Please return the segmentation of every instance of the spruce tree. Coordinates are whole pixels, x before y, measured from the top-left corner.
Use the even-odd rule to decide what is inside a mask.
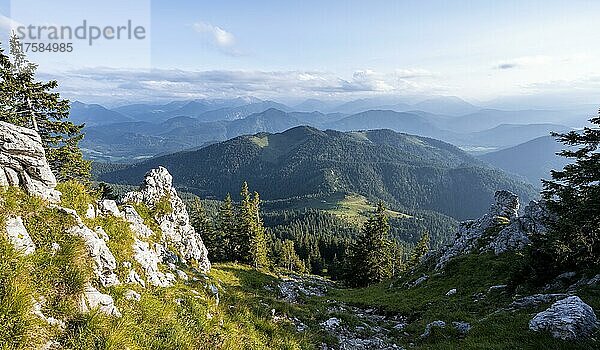
[[[561,151],[559,155],[575,160],[560,171],[551,171],[552,180],[543,180],[543,188],[542,195],[546,199],[549,210],[554,214],[549,223],[549,234],[534,236],[534,253],[536,262],[552,262],[552,268],[562,270],[576,268],[597,268],[600,264],[600,154],[599,150],[600,140],[600,110],[597,116],[590,119],[593,126],[563,134],[553,133],[556,138],[571,148]]]
[[[215,230],[211,221],[206,214],[200,198],[195,197],[190,205],[190,224],[203,239],[203,241],[209,252],[209,259],[216,261],[222,261],[224,258],[223,246],[224,240],[220,233]]]
[[[384,204],[379,202],[375,213],[364,225],[361,234],[353,247],[350,260],[351,264],[349,271],[351,275],[347,277],[349,284],[357,286],[362,286],[380,282],[391,277],[391,266],[392,266],[389,235],[390,227]]]
[[[83,137],[82,130],[84,125],[76,125],[68,121],[70,106],[69,101],[60,97],[59,93],[53,92],[58,86],[57,81],[42,82],[36,81],[35,76],[37,66],[27,59],[16,36],[10,38],[10,52],[12,61],[0,47],[0,120],[17,125],[34,129],[39,133],[46,151],[46,156],[53,171],[59,181],[77,180],[87,182],[90,177],[90,162],[85,160],[77,144]]]
[[[212,247],[213,255],[217,261],[232,261],[237,259],[236,252],[237,250],[235,238],[237,231],[235,216],[235,209],[230,194],[227,194],[223,202],[219,208],[216,226],[213,232],[213,236],[210,239]]]
[[[254,196],[252,200],[252,214],[253,212],[252,229],[249,243],[250,249],[250,263],[256,268],[261,267],[265,267],[269,265],[268,252],[267,239],[264,225],[260,216],[260,198],[258,192],[254,192]]]
[[[302,273],[304,273],[306,269],[302,261],[297,254],[294,247],[294,242],[290,240],[285,240],[282,244],[280,256],[280,265],[286,269],[292,271],[296,271]]]
[[[252,259],[251,244],[250,244],[253,234],[255,223],[255,217],[252,198],[248,186],[247,182],[243,182],[242,187],[240,192],[241,200],[239,207],[239,212],[237,230],[234,241],[235,241],[237,259],[244,262],[250,263]]]
[[[413,267],[418,266],[422,258],[429,252],[430,248],[430,237],[428,232],[424,232],[415,246],[411,254],[410,259],[410,266]]]

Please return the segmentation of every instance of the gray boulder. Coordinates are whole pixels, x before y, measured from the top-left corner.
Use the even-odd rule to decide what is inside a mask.
[[[584,339],[590,336],[597,328],[597,319],[593,309],[576,296],[571,296],[553,303],[551,307],[544,311],[537,314],[529,323],[529,329],[533,331],[548,331],[555,338],[566,340],[571,340]]]
[[[172,177],[168,171],[162,167],[150,170],[145,176],[143,184],[140,187],[139,191],[131,192],[125,195],[124,202],[143,203],[151,207],[156,206],[159,202],[167,200],[171,208],[171,212],[158,214],[154,219],[157,221],[161,229],[166,246],[173,247],[183,262],[190,260],[196,263],[199,269],[206,273],[210,268],[210,263],[208,259],[208,253],[200,236],[190,224],[189,216],[185,205],[177,193],[172,184]]]
[[[20,252],[24,255],[29,255],[35,252],[36,247],[34,243],[24,225],[21,217],[11,217],[6,220],[6,230],[8,239],[12,243],[16,250]]]
[[[4,122],[0,122],[0,186],[13,186],[20,187],[25,190],[28,194],[40,197],[52,202],[60,202],[60,193],[55,188],[57,183],[55,177],[50,168],[46,158],[45,153],[40,136],[36,131]]]

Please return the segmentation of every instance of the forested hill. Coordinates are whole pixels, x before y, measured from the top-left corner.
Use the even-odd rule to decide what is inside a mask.
[[[535,195],[532,187],[510,177],[500,171],[487,168],[479,161],[454,146],[434,139],[381,130],[355,132],[323,131],[303,126],[275,134],[262,133],[250,136],[242,136],[194,151],[177,153],[156,158],[122,169],[101,175],[101,181],[136,184],[146,171],[160,165],[167,167],[181,186],[204,197],[222,198],[227,193],[237,194],[241,183],[245,180],[260,193],[263,199],[276,199],[336,192],[358,193],[373,199],[382,199],[393,207],[402,208],[434,210],[461,219],[479,217],[488,206],[495,190],[506,189],[513,191],[525,200]]]

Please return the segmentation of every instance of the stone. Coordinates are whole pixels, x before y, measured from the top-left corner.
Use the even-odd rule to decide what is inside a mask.
[[[130,228],[138,237],[143,238],[148,238],[154,234],[153,231],[144,224],[144,221],[134,208],[129,205],[123,206],[123,216],[129,224]]]
[[[124,295],[125,299],[132,301],[140,301],[141,299],[141,295],[138,293],[130,289],[128,289],[125,293]]]
[[[189,215],[184,203],[178,195],[172,184],[172,175],[163,167],[150,170],[145,176],[144,181],[138,191],[130,192],[125,195],[123,201],[127,203],[143,203],[151,207],[153,207],[163,200],[167,200],[170,205],[171,212],[160,213],[154,218],[158,223],[163,234],[162,240],[166,243],[166,246],[173,247],[180,259],[184,262],[191,260],[196,264],[201,271],[206,272],[210,269],[210,262],[208,259],[208,252],[200,236],[190,224]]]
[[[505,284],[501,284],[503,285],[497,285],[491,286],[489,287],[488,292],[491,292],[505,290],[508,286]]]
[[[532,201],[525,207],[523,216],[518,216],[520,204],[517,196],[508,191],[497,191],[495,195],[495,201],[485,215],[478,219],[461,222],[453,244],[443,249],[436,265],[436,269],[441,269],[454,257],[474,252],[481,252],[492,251],[497,255],[509,251],[520,250],[530,244],[530,236],[534,233],[546,233],[546,224],[551,218],[544,201]]]
[[[429,276],[427,275],[423,275],[411,283],[409,285],[410,288],[415,287],[419,285],[429,279]]]
[[[445,295],[447,296],[451,296],[456,294],[457,293],[457,289],[453,288],[454,289],[450,289]]]
[[[149,243],[136,238],[133,245],[134,254],[134,258],[141,266],[146,276],[146,280],[150,285],[158,287],[167,287],[172,286],[172,284],[164,273],[160,271],[158,265],[161,260],[158,254],[152,249],[150,247]]]
[[[121,213],[115,201],[113,200],[109,200],[106,199],[98,201],[98,211],[101,213],[105,215],[111,215],[116,217],[120,217]]]
[[[325,321],[320,324],[327,330],[332,330],[340,326],[341,322],[338,318],[334,317],[332,317]]]
[[[533,331],[547,331],[555,338],[566,340],[577,340],[589,338],[597,327],[597,318],[592,308],[576,296],[571,296],[564,299],[557,301],[546,310],[535,315],[529,323],[529,329]]]
[[[53,317],[48,317],[43,314],[42,310],[46,302],[45,298],[41,297],[38,299],[33,299],[33,306],[32,313],[44,321],[51,326],[55,326],[62,330],[66,329],[66,325],[64,321],[57,319]]]
[[[130,284],[138,284],[143,287],[145,288],[145,282],[140,276],[134,269],[130,269],[126,278],[125,283]]]
[[[455,321],[456,322],[452,322],[453,327],[463,336],[467,334],[470,330],[471,329],[471,325],[468,323],[467,322]]]
[[[0,186],[13,186],[22,188],[26,192],[31,195],[40,197],[51,202],[60,202],[60,192],[55,189],[57,183],[48,163],[40,136],[36,131],[4,122],[0,122]]]
[[[560,293],[556,293],[554,294],[537,294],[520,298],[512,302],[508,307],[510,309],[514,309],[529,308],[541,305],[542,304],[553,302],[559,299],[564,298],[568,295]]]
[[[97,309],[101,312],[107,315],[117,317],[121,317],[121,314],[115,305],[113,299],[110,295],[101,293],[94,287],[89,283],[85,286],[83,294],[81,298],[79,307],[80,311],[86,313],[92,310]]]
[[[424,332],[421,336],[421,338],[426,338],[430,336],[433,328],[444,328],[446,327],[446,323],[445,322],[440,320],[436,320],[426,325],[425,331]]]
[[[21,217],[11,217],[6,220],[6,228],[7,236],[9,240],[17,251],[18,251],[24,255],[29,255],[35,253],[36,246],[25,227],[23,221]]]
[[[67,208],[59,207],[58,208],[71,216],[76,220],[76,225],[67,230],[67,233],[81,237],[84,241],[89,254],[94,263],[94,271],[100,282],[105,287],[112,286],[120,284],[119,280],[114,271],[117,269],[117,265],[116,260],[106,244],[105,240],[99,237],[98,233],[92,230],[85,225],[75,210]],[[102,229],[102,233],[106,234]]]
[[[104,229],[100,226],[97,226],[95,229],[96,234],[103,240],[106,242],[108,242],[110,239],[108,235]]]
[[[96,212],[95,208],[92,204],[88,204],[88,205],[85,216],[88,219],[94,219],[96,216]]]

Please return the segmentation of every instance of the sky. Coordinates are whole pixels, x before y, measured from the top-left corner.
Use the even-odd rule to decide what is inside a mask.
[[[81,25],[83,20],[100,28],[125,24],[129,21],[144,28],[144,40],[96,40],[91,46],[87,40],[76,39],[63,42],[73,42],[73,53],[28,53],[31,60],[39,64],[39,77],[59,80],[61,90],[67,97],[88,102],[116,102],[247,96],[280,100],[312,98],[344,100],[373,96],[425,96],[440,95],[457,96],[473,102],[528,98],[549,101],[563,100],[567,103],[594,103],[600,84],[600,31],[597,25],[600,1],[526,1],[404,1],[400,0],[346,1],[289,0],[285,1],[170,1],[132,0],[128,1],[18,0],[0,0],[0,39],[4,48],[8,32],[18,26]],[[36,41],[27,36],[22,42]]]

